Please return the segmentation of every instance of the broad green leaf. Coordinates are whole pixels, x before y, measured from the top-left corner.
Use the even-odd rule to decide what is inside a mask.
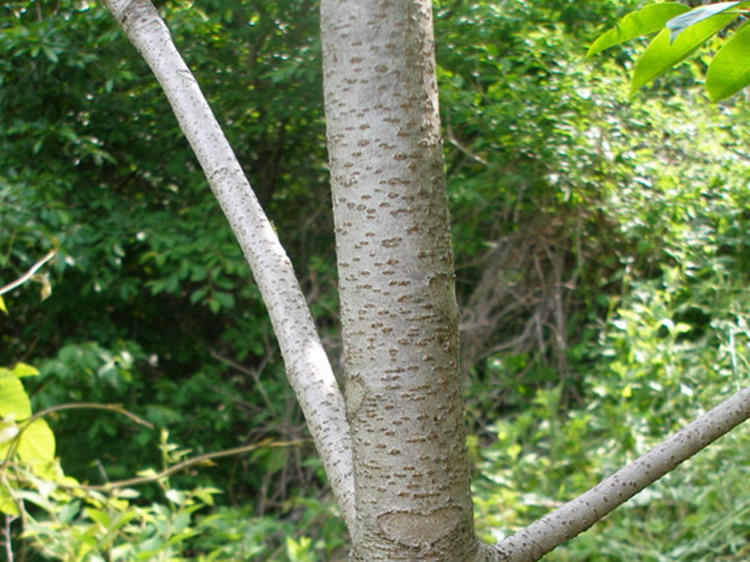
[[[3,313],[8,314],[8,311],[3,299],[1,295],[0,297],[0,311],[5,312]]]
[[[684,13],[690,10],[689,6],[675,2],[666,2],[648,5],[641,9],[627,14],[619,21],[617,25],[597,38],[588,51],[587,56],[592,56],[610,47],[643,35],[656,32],[663,28],[665,24],[677,15]]]
[[[634,94],[638,89],[687,57],[708,39],[736,17],[732,14],[719,14],[695,24],[682,32],[674,42],[670,42],[670,31],[665,28],[653,39],[644,53],[638,60],[635,66],[631,87],[630,95]]]
[[[29,399],[19,378],[6,369],[0,369],[0,417],[5,417],[12,414],[16,420],[22,420],[31,416],[31,408]]]
[[[12,496],[8,490],[5,486],[0,486],[0,512],[10,515],[14,515],[15,516],[19,515],[18,507],[15,501]]]
[[[700,22],[710,17],[721,13],[741,3],[739,2],[724,2],[708,5],[696,8],[686,13],[677,16],[671,19],[667,22],[665,27],[670,30],[670,41],[674,41],[679,34],[687,28]]]
[[[71,525],[74,519],[79,513],[81,509],[81,502],[76,500],[77,501],[71,501],[63,506],[57,514],[57,519],[61,525]]]
[[[708,67],[706,78],[706,87],[710,100],[717,101],[729,97],[750,83],[750,26],[745,25],[731,36],[716,54]]]
[[[39,461],[46,462],[50,462],[54,461],[55,451],[55,439],[53,434],[46,421],[42,419],[36,419],[20,434],[17,452],[22,461],[34,463]]]

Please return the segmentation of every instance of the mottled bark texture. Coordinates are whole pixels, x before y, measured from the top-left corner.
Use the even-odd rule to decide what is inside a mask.
[[[356,522],[351,530],[354,545],[351,560],[443,560],[447,562],[473,560],[478,548],[473,532],[469,464],[465,447],[464,417],[459,381],[457,316],[436,87],[431,5],[430,0],[323,0],[321,4],[325,103],[336,237],[343,336],[347,416],[350,423],[354,454]]]

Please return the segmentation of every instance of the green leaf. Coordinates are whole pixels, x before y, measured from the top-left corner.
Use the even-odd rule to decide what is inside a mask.
[[[40,461],[45,463],[54,461],[55,451],[55,440],[54,435],[51,430],[46,421],[42,419],[36,419],[20,434],[17,452],[21,460],[25,462],[35,463]]]
[[[10,515],[14,515],[15,516],[19,515],[18,506],[16,502],[8,489],[4,486],[0,486],[0,512]]]
[[[97,509],[88,507],[84,509],[84,513],[92,520],[98,524],[105,529],[108,529],[111,523],[111,518],[107,512]]]
[[[12,414],[16,420],[22,420],[31,416],[31,407],[29,399],[18,377],[6,369],[0,369],[0,417],[5,417]]]
[[[216,494],[221,494],[222,492],[220,489],[211,487],[204,487],[200,488],[193,489],[193,494],[205,504],[208,505],[214,505],[214,500],[213,496]]]
[[[53,63],[57,63],[59,59],[57,54],[54,49],[51,48],[47,46],[43,46],[42,48],[46,58],[51,62]]]
[[[34,376],[39,375],[39,371],[32,366],[22,362],[18,362],[13,368],[12,371],[13,375],[19,378],[30,376]]]
[[[680,34],[674,42],[670,42],[670,31],[665,28],[652,40],[647,49],[637,62],[634,71],[631,87],[630,95],[634,94],[638,89],[687,57],[708,39],[735,18],[735,14],[720,14],[700,22],[690,27]]]
[[[5,312],[3,313],[8,314],[8,311],[3,298],[0,295],[0,311]]]
[[[618,22],[617,26],[598,37],[589,49],[587,56],[589,57],[620,43],[625,42],[642,35],[656,32],[663,28],[665,24],[677,15],[691,10],[688,6],[675,2],[665,2],[650,5],[626,15]]]
[[[699,7],[694,9],[686,13],[677,16],[671,19],[666,23],[666,28],[670,29],[670,41],[674,41],[679,34],[687,28],[700,22],[710,17],[721,13],[730,8],[739,4],[741,2],[725,2]]]
[[[745,25],[734,33],[726,42],[722,48],[715,55],[708,68],[706,76],[706,87],[710,100],[717,101],[729,97],[750,83],[750,26]]]
[[[214,298],[218,301],[220,305],[224,308],[230,309],[234,307],[235,302],[233,297],[231,294],[218,291],[214,294]]]

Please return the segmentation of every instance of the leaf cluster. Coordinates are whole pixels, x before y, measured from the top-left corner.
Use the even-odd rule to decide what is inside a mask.
[[[646,50],[638,59],[634,68],[631,86],[631,95],[643,86],[684,60],[710,39],[735,22],[740,22],[734,31],[716,50],[706,72],[706,89],[710,100],[717,101],[730,97],[750,83],[750,64],[747,57],[750,52],[750,33],[744,21],[750,7],[749,2],[725,2],[707,5],[691,9],[686,5],[674,2],[664,2],[658,4],[648,5],[623,17],[616,26],[600,36],[590,47],[587,55],[592,56],[608,48],[641,36],[659,31]]]

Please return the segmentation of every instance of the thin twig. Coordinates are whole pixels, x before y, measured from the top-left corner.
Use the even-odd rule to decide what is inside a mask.
[[[207,453],[182,461],[155,474],[148,476],[138,477],[116,481],[101,485],[75,485],[77,486],[64,485],[65,487],[78,488],[95,491],[108,491],[113,489],[138,485],[152,482],[169,477],[178,472],[197,464],[224,457],[242,454],[261,448],[274,448],[298,446],[312,441],[306,439],[283,442],[274,442],[269,438],[258,443]]]
[[[7,562],[13,562],[14,558],[11,534],[11,525],[15,517],[5,513],[4,520],[4,525],[3,534],[6,558]]]
[[[57,251],[56,248],[51,250],[41,259],[34,264],[24,275],[12,282],[0,288],[0,296],[11,291],[27,281],[46,263],[56,255]]]
[[[124,415],[136,423],[144,426],[150,429],[154,429],[154,424],[125,409],[122,405],[116,404],[86,403],[69,403],[54,406],[41,410],[29,418],[27,425],[39,418],[43,417],[51,413],[64,410],[77,409],[99,409],[111,411]]]
[[[266,405],[270,410],[272,406],[271,401],[260,379],[260,375],[271,356],[272,355],[267,355],[264,359],[259,369],[250,369],[239,363],[229,358],[223,356],[215,351],[211,351],[210,353],[212,357],[228,365],[234,369],[244,374],[251,376],[255,383]]]
[[[121,406],[117,404],[83,403],[68,403],[50,407],[37,412],[27,419],[19,429],[18,434],[14,437],[13,441],[6,454],[6,462],[12,457],[18,445],[21,434],[34,422],[54,412],[73,409],[100,409],[117,412],[129,418],[133,421],[150,429],[154,429],[154,424],[126,410]]]
[[[450,123],[446,123],[446,135],[448,142],[470,158],[475,161],[485,166],[489,166],[489,162],[482,157],[474,153],[468,148],[459,141],[454,135]]]

